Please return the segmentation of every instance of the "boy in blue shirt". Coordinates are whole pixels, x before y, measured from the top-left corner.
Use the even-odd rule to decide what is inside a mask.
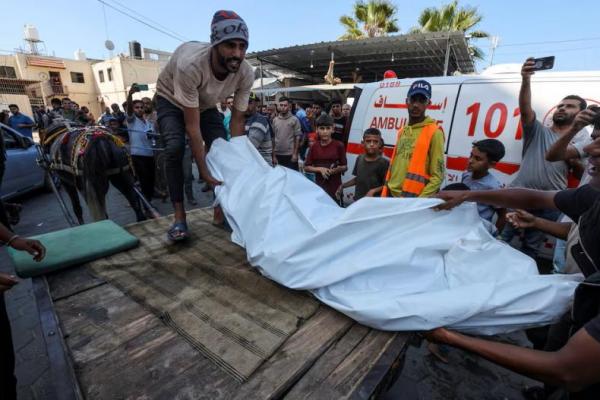
[[[468,170],[462,174],[462,183],[466,185],[470,190],[490,190],[499,189],[503,187],[496,177],[489,172],[489,169],[495,166],[505,155],[505,149],[503,144],[499,141],[495,139],[485,139],[480,141],[474,142],[469,159]],[[478,203],[477,206],[480,217],[491,222],[496,212],[498,216],[495,226],[501,232],[506,220],[506,209],[502,208],[496,208],[487,204]]]

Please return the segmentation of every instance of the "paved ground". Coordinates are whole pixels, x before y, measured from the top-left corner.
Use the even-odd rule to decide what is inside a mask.
[[[409,347],[403,372],[385,399],[431,400],[444,399],[522,399],[520,392],[521,388],[534,382],[519,375],[511,373],[480,358],[462,351],[445,347],[450,362],[446,365],[430,355],[424,345],[420,347]],[[18,391],[20,400],[39,399],[53,399],[52,384],[49,377],[48,362],[45,344],[41,331],[37,304],[32,292],[31,279],[25,279],[7,293],[7,307],[12,326],[17,363],[16,372],[19,383]],[[24,206],[21,223],[15,228],[18,234],[25,235],[33,235],[69,227],[60,211],[57,201],[51,193],[37,192],[19,200]],[[119,224],[127,224],[135,221],[134,215],[123,197],[112,189],[108,198],[109,209],[109,217]],[[208,206],[213,197],[202,193],[199,185],[195,181],[194,190],[201,206]],[[3,248],[0,252],[0,271],[13,272],[6,252]],[[505,340],[524,345],[528,344],[522,332],[501,338]],[[158,200],[153,202],[162,214],[171,213],[171,205]],[[85,219],[89,222],[89,217],[86,213]]]

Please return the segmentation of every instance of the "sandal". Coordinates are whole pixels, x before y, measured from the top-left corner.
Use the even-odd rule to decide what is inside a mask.
[[[167,233],[167,237],[170,241],[177,242],[181,241],[186,240],[189,236],[188,228],[186,222],[175,222],[170,228]]]

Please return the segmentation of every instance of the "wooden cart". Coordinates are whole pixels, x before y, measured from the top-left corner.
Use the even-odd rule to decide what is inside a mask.
[[[208,211],[198,210],[189,214],[194,237],[187,244],[167,245],[163,238],[168,221],[164,219],[134,224],[125,228],[141,239],[140,247],[112,257],[37,279],[35,285],[58,398],[115,399],[373,399],[386,390],[400,371],[410,334],[377,331],[361,325],[319,302],[307,293],[284,288],[264,277],[246,263],[245,251],[230,242],[228,233],[211,225]]]

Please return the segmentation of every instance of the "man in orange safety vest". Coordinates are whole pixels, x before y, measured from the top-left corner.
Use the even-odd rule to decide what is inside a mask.
[[[425,115],[427,108],[431,103],[431,84],[424,80],[417,80],[411,86],[408,92],[406,102],[409,116],[408,124],[399,130],[390,165],[386,178],[386,184],[382,192],[382,197],[390,196],[397,197],[428,197],[436,194],[439,190],[444,178],[444,133],[438,125],[437,121]]]

